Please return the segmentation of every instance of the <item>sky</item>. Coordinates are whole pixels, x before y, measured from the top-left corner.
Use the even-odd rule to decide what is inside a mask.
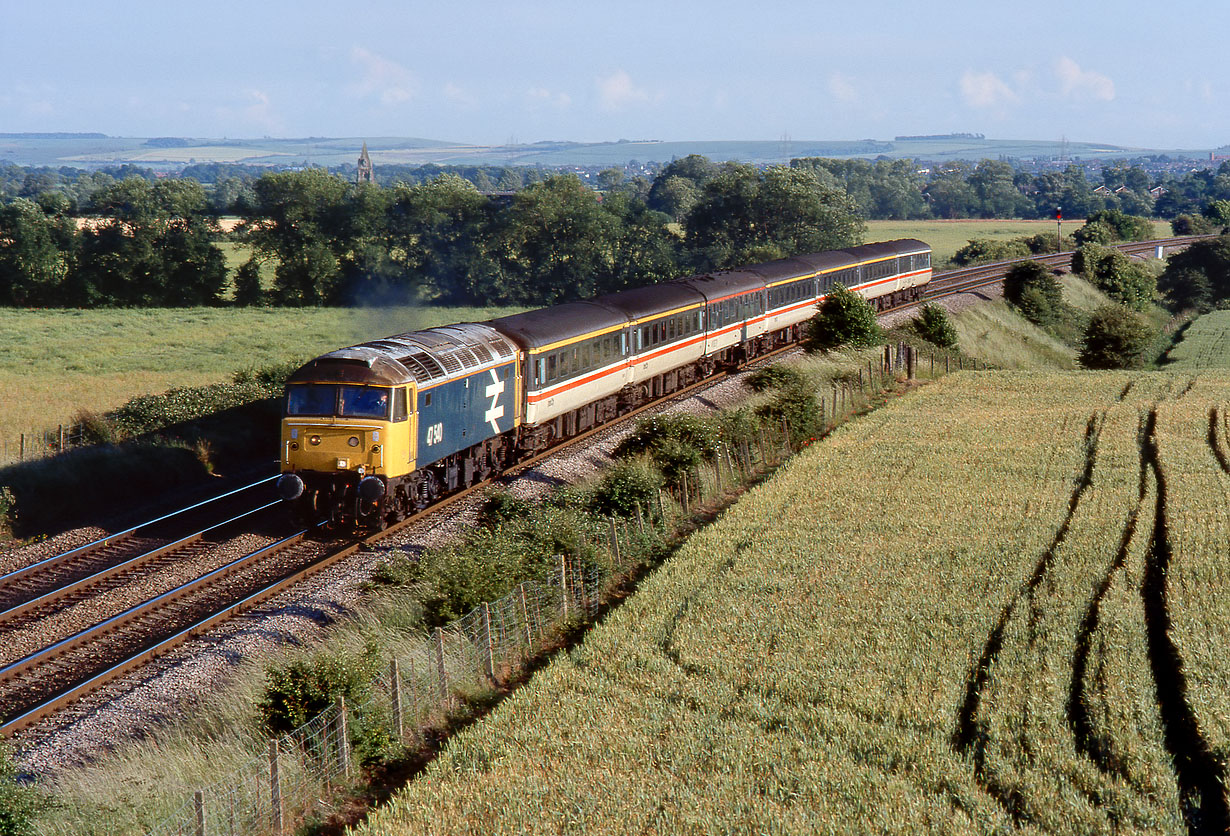
[[[1139,148],[1206,149],[1230,143],[1229,4],[1216,0],[1147,3],[1135,0],[1033,4],[965,0],[830,2],[642,0],[479,0],[322,3],[315,0],[221,0],[211,3],[122,0],[0,0],[0,132],[101,132],[112,136],[257,137],[418,137],[483,145],[558,140],[842,140],[956,132],[982,133],[991,138],[1102,142]]]

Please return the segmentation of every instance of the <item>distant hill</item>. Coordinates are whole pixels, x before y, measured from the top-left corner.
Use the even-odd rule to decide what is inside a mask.
[[[0,133],[0,160],[27,166],[68,166],[90,169],[129,163],[159,170],[177,171],[192,163],[235,163],[275,167],[353,165],[365,141],[375,165],[396,164],[575,166],[623,165],[633,161],[663,163],[695,152],[716,160],[737,160],[757,164],[787,162],[792,158],[810,156],[846,158],[909,158],[932,161],[996,159],[1046,159],[1099,160],[1163,154],[1178,158],[1209,159],[1210,149],[1146,149],[1091,142],[989,139],[980,134],[899,136],[890,141],[870,139],[839,141],[689,141],[623,140],[595,143],[552,141],[521,145],[486,146],[410,137],[304,138],[265,138],[257,139],[162,137],[139,138],[111,137],[98,133]]]

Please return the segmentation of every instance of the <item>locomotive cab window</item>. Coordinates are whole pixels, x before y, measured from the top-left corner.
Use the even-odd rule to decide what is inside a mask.
[[[287,387],[286,414],[290,416],[325,416],[334,414],[336,404],[337,390],[336,385],[326,384],[297,384]]]
[[[388,419],[390,408],[390,390],[385,388],[347,385],[338,386],[339,392],[339,402],[338,415],[345,417]]]
[[[406,389],[403,387],[396,387],[394,391],[393,411],[392,420],[395,422],[401,422],[406,421],[408,417],[407,398]]]

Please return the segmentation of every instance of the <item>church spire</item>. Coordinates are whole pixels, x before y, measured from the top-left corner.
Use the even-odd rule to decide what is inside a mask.
[[[375,183],[373,165],[367,148],[365,140],[357,164],[356,184]]]

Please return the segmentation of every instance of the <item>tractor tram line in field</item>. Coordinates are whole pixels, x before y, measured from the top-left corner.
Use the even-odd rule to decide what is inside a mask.
[[[265,532],[277,532],[280,502],[266,502],[272,477],[226,495],[230,502],[247,502],[248,510],[196,532],[170,540],[148,536],[151,529],[170,530],[174,519],[201,513],[197,505],[41,561],[0,578],[0,634],[7,638],[0,658],[0,735],[25,730],[225,621],[258,607],[355,553],[414,526],[438,526],[441,516],[463,511],[463,501],[499,482],[511,481],[545,461],[627,425],[631,420],[723,383],[733,372],[723,371],[562,442],[489,479],[449,495],[421,511],[368,536],[335,537],[319,526],[275,539]],[[191,567],[193,577],[177,585],[153,587],[130,605],[135,589],[149,586],[150,576],[174,567]],[[741,371],[767,364],[796,349],[790,345],[749,362]],[[259,538],[258,548],[240,545]],[[219,564],[200,575],[202,566]]]

